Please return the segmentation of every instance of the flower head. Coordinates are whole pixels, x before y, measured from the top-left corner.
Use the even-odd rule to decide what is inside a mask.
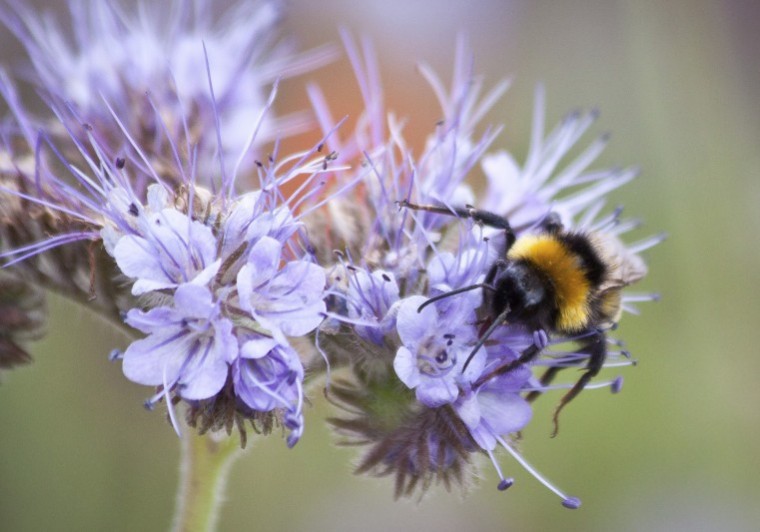
[[[314,184],[317,176],[328,173],[328,163],[317,154],[318,145],[309,151],[256,166],[257,189],[240,194],[235,183],[240,174],[254,177],[241,165],[231,174],[225,172],[225,163],[210,151],[196,150],[191,162],[178,156],[158,164],[130,134],[127,125],[114,117],[134,153],[115,157],[109,139],[102,140],[104,124],[81,124],[76,109],[52,107],[71,133],[67,150],[60,150],[55,139],[44,133],[38,146],[34,176],[19,173],[23,191],[34,182],[38,192],[31,194],[7,187],[3,193],[44,209],[61,219],[71,218],[48,237],[3,253],[15,265],[53,249],[82,242],[102,244],[104,260],[91,262],[91,287],[103,286],[111,303],[110,316],[145,336],[132,342],[122,355],[124,375],[135,382],[158,388],[148,402],[149,407],[165,399],[176,430],[180,432],[172,406],[181,400],[187,407],[187,420],[200,431],[240,428],[249,420],[257,431],[269,431],[277,421],[289,431],[288,444],[294,445],[303,432],[303,366],[290,340],[311,334],[325,317],[325,271],[312,260],[302,218],[313,207],[314,194],[286,199],[280,187],[298,178],[304,188]],[[197,184],[199,173],[210,177],[211,189]],[[182,143],[167,133],[173,150]],[[257,352],[256,341],[269,345],[265,352]],[[104,265],[102,272],[93,265]]]
[[[448,308],[449,312],[439,313],[437,306],[431,305],[420,308],[426,300],[423,296],[412,296],[403,300],[400,305],[397,320],[397,329],[401,344],[394,359],[394,369],[399,379],[411,389],[415,390],[417,399],[424,405],[433,408],[452,403],[459,397],[460,389],[465,388],[482,372],[485,350],[480,353],[465,371],[463,366],[477,339],[475,326],[475,307]]]
[[[175,389],[178,396],[187,399],[206,399],[219,392],[227,379],[228,365],[237,358],[238,348],[232,321],[221,314],[219,302],[214,301],[211,293],[206,287],[192,284],[183,284],[174,290],[172,307],[157,307],[145,312],[134,308],[127,313],[126,323],[149,336],[131,344],[124,353],[123,368],[125,375],[131,380],[143,385],[161,386],[166,390]]]
[[[382,103],[376,98],[382,91],[361,79],[367,100],[367,132],[356,137],[365,143],[358,152],[371,172],[360,197],[364,204],[335,207],[323,215],[339,222],[325,225],[331,243],[342,238],[341,227],[358,227],[364,238],[345,238],[346,247],[331,275],[333,297],[328,308],[343,326],[324,330],[319,337],[326,357],[353,367],[353,381],[333,385],[337,401],[348,414],[332,421],[340,432],[369,446],[357,471],[396,476],[396,495],[438,482],[464,481],[472,453],[488,454],[500,478],[499,489],[506,489],[513,481],[503,475],[494,453],[500,446],[562,499],[565,507],[578,507],[581,502],[554,487],[515,450],[512,440],[532,419],[531,401],[554,388],[569,388],[556,413],[584,387],[615,386],[614,382],[589,382],[604,365],[624,365],[626,353],[592,346],[607,342],[603,329],[544,326],[554,311],[547,307],[546,314],[524,312],[545,290],[519,268],[509,270],[511,245],[524,236],[564,230],[569,234],[609,234],[593,238],[599,250],[609,248],[600,241],[611,237],[618,260],[605,253],[599,260],[638,272],[626,279],[638,279],[646,269],[636,253],[659,239],[649,239],[644,245],[624,246],[616,236],[635,226],[619,219],[619,211],[603,217],[604,194],[632,179],[636,170],[587,170],[606,142],[606,135],[559,171],[561,161],[597,115],[572,114],[544,140],[543,135],[543,89],[538,91],[532,148],[522,169],[507,152],[486,153],[499,129],[488,129],[479,138],[475,133],[478,117],[508,86],[501,83],[479,103],[480,80],[471,77],[461,48],[450,96],[443,93],[441,82],[425,67],[420,68],[436,90],[445,115],[418,158],[409,153],[393,118],[387,140],[382,136]],[[480,200],[467,182],[468,173],[480,163],[489,179],[486,193]],[[554,377],[567,366],[586,370],[579,383],[553,384]],[[566,268],[584,269],[565,257],[551,272],[561,279],[572,278]],[[612,307],[622,286],[613,273],[604,293]],[[361,63],[349,40],[349,52],[355,64]],[[541,378],[534,377],[533,368],[546,367]],[[387,409],[395,409],[396,416],[386,415]]]
[[[0,21],[15,35],[27,51],[32,67],[31,80],[46,98],[68,108],[79,122],[88,124],[99,137],[99,142],[123,156],[139,150],[158,166],[177,156],[191,162],[195,151],[203,174],[213,171],[219,155],[231,172],[233,167],[251,168],[262,143],[304,129],[308,122],[302,113],[278,118],[269,112],[278,80],[310,70],[329,60],[332,54],[327,48],[296,56],[292,46],[278,37],[282,8],[278,0],[235,2],[221,12],[212,0],[173,0],[160,3],[141,1],[130,11],[114,1],[76,0],[69,3],[72,37],[68,37],[62,23],[49,13],[43,15],[19,2],[0,10]],[[54,136],[61,128],[45,127]],[[129,141],[122,135],[120,131],[129,131]],[[69,131],[84,140],[77,129]],[[179,138],[181,147],[172,146]]]

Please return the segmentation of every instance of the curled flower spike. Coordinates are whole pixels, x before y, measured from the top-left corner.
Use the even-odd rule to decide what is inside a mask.
[[[107,275],[91,262],[91,286],[108,285],[108,299],[113,305],[111,318],[146,336],[129,345],[120,357],[127,378],[159,389],[147,402],[151,406],[166,400],[172,422],[179,433],[173,405],[181,401],[187,406],[187,421],[200,432],[238,429],[244,437],[244,424],[249,421],[257,432],[269,432],[277,422],[289,432],[288,445],[294,445],[303,433],[303,366],[290,341],[311,334],[325,317],[325,271],[312,260],[302,218],[329,198],[319,199],[312,192],[287,201],[280,187],[299,178],[303,187],[315,186],[319,174],[330,175],[339,168],[327,164],[317,151],[324,139],[310,150],[257,166],[253,176],[239,163],[230,175],[216,152],[202,150],[183,127],[178,136],[156,109],[153,116],[168,141],[168,157],[157,164],[153,144],[144,149],[129,123],[119,119],[117,108],[105,103],[112,123],[109,130],[100,122],[81,124],[82,112],[73,104],[62,108],[51,104],[69,133],[67,149],[59,149],[58,140],[43,132],[35,147],[37,162],[34,176],[18,172],[18,186],[1,190],[16,203],[27,202],[65,220],[50,237],[3,252],[11,264],[23,265],[24,261],[78,241],[102,242],[110,269]],[[259,184],[258,189],[240,195],[235,189],[240,173]],[[118,155],[113,152],[114,128],[131,148]],[[210,189],[196,183],[198,173],[213,177]],[[262,353],[253,348],[254,339],[275,344]],[[214,78],[206,56],[206,74],[213,100]],[[178,155],[184,143],[193,154],[191,162]],[[184,124],[196,124],[197,118],[191,112],[181,117]],[[211,109],[218,119],[224,108],[212,104]],[[34,183],[39,191],[33,194],[22,192]],[[106,129],[113,137],[107,139],[102,134]]]
[[[396,495],[407,495],[436,483],[465,483],[472,453],[488,454],[500,478],[499,489],[507,489],[514,481],[503,475],[494,453],[499,446],[573,509],[581,503],[555,487],[517,452],[509,441],[532,421],[531,402],[554,389],[566,389],[554,415],[555,435],[560,411],[584,389],[606,387],[619,392],[621,380],[601,382],[591,381],[602,368],[629,365],[625,352],[606,347],[616,343],[606,336],[626,308],[621,289],[644,276],[647,268],[637,253],[655,241],[626,247],[618,238],[637,224],[620,220],[620,210],[603,217],[604,194],[632,179],[636,170],[587,170],[607,142],[605,135],[563,168],[561,161],[597,116],[574,113],[544,139],[544,89],[538,89],[531,150],[522,169],[506,152],[485,155],[497,129],[475,137],[476,121],[508,84],[500,84],[479,103],[480,81],[472,77],[463,47],[458,51],[457,74],[449,94],[426,66],[421,69],[435,90],[446,118],[431,135],[421,156],[412,157],[392,119],[387,139],[383,137],[381,90],[369,80],[378,80],[372,57],[361,58],[347,37],[348,52],[357,71],[367,107],[366,129],[355,137],[364,142],[360,154],[371,173],[359,197],[363,205],[338,205],[321,213],[330,245],[342,240],[347,245],[334,269],[328,309],[338,326],[325,327],[319,339],[325,357],[333,364],[351,367],[353,380],[331,384],[329,393],[346,414],[331,421],[350,442],[368,446],[356,472],[396,476]],[[467,173],[481,163],[489,180],[486,195],[480,201],[466,182]],[[585,370],[575,383],[554,383],[564,367]],[[341,227],[355,227],[365,238],[342,237]],[[318,93],[312,92],[319,116],[329,116]],[[538,378],[532,368],[543,368]]]

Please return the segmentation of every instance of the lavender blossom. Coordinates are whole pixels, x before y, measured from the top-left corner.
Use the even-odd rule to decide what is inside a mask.
[[[362,338],[376,344],[382,344],[384,337],[391,332],[395,325],[395,318],[396,304],[399,298],[399,288],[395,280],[393,273],[380,270],[369,273],[363,270],[356,270],[354,275],[350,275],[347,293],[347,309],[349,318],[356,322],[355,331]]]
[[[325,274],[322,268],[307,261],[291,261],[281,268],[282,244],[271,237],[262,237],[251,248],[248,255],[248,261],[240,270],[237,277],[237,286],[241,308],[245,310],[282,343],[286,336],[302,336],[313,331],[323,319],[325,310],[323,295],[325,284]]]
[[[329,140],[342,154],[361,158],[371,174],[365,181],[362,205],[340,203],[324,212],[326,239],[331,243],[343,241],[346,246],[331,274],[333,296],[328,307],[341,327],[325,327],[317,337],[324,356],[336,364],[345,364],[353,369],[352,378],[332,385],[337,403],[347,414],[331,421],[350,443],[362,442],[369,446],[356,472],[396,476],[396,495],[410,495],[417,487],[426,488],[435,482],[464,484],[472,453],[488,454],[500,478],[499,489],[507,489],[513,481],[503,475],[494,453],[499,446],[560,497],[567,508],[577,508],[581,501],[562,492],[537,472],[515,449],[511,441],[532,419],[531,401],[553,389],[570,388],[573,384],[547,384],[563,367],[584,367],[590,356],[571,347],[575,338],[527,329],[524,324],[493,321],[487,278],[497,260],[504,261],[505,232],[461,218],[470,204],[508,218],[517,236],[538,230],[546,218],[554,215],[566,228],[605,234],[630,267],[645,272],[645,267],[636,253],[660,240],[653,238],[627,248],[617,237],[637,225],[620,219],[618,211],[602,217],[605,194],[635,177],[636,170],[587,170],[608,139],[604,136],[558,172],[562,160],[597,115],[572,114],[544,140],[543,136],[544,90],[538,90],[531,151],[522,169],[507,152],[486,153],[500,129],[492,128],[477,136],[477,121],[508,85],[505,81],[479,100],[482,82],[471,74],[469,58],[460,46],[450,95],[427,66],[420,69],[434,88],[444,116],[419,158],[407,151],[397,120],[387,120],[391,131],[385,136],[381,90],[369,80],[378,79],[369,45],[363,42],[365,61],[347,36],[347,49],[358,74],[368,113],[360,123],[367,125],[349,141]],[[480,163],[488,178],[488,187],[481,201],[467,182],[468,173]],[[630,364],[624,351],[608,350],[607,367]],[[330,116],[319,92],[311,92],[319,116]],[[540,354],[530,365],[517,363],[522,353],[534,350]],[[404,208],[410,203],[436,206],[434,212]],[[617,387],[614,381],[590,383],[589,387]],[[532,368],[547,368],[542,380],[535,377]],[[346,234],[342,227],[353,227],[360,235]],[[386,397],[393,397],[392,404],[378,405]],[[391,299],[385,290],[393,286]]]
[[[148,335],[145,339],[134,341],[124,353],[123,370],[128,379],[140,384],[160,386],[165,390],[176,389],[178,395],[185,399],[206,399],[218,393],[227,379],[228,365],[238,357],[238,347],[231,320],[222,315],[219,301],[214,301],[211,293],[206,287],[192,284],[183,284],[174,291],[172,307],[157,307],[145,312],[134,308],[127,313],[126,323]]]
[[[315,193],[287,201],[280,187],[298,178],[304,187],[313,186],[318,175],[334,170],[317,149],[256,165],[255,175],[240,164],[227,174],[224,161],[209,151],[191,149],[186,131],[174,138],[169,127],[164,128],[173,155],[184,142],[194,154],[191,162],[176,155],[158,165],[111,107],[107,112],[114,115],[109,129],[102,123],[81,123],[79,111],[71,107],[60,108],[53,100],[51,107],[69,133],[67,149],[59,149],[56,141],[44,132],[38,145],[34,175],[18,174],[24,186],[0,189],[15,204],[23,200],[67,221],[35,242],[4,251],[10,265],[19,266],[67,246],[84,245],[104,252],[98,261],[89,264],[90,291],[102,286],[104,298],[113,305],[109,317],[125,326],[146,336],[131,343],[122,356],[125,376],[138,383],[158,387],[148,405],[165,400],[176,431],[180,432],[173,405],[181,399],[187,407],[186,420],[201,432],[238,428],[244,438],[244,423],[251,422],[257,432],[269,432],[276,422],[289,429],[288,445],[295,444],[303,432],[303,365],[290,343],[292,338],[310,335],[325,317],[325,271],[312,260],[302,218],[315,206]],[[113,153],[114,125],[132,151],[117,157]],[[258,189],[238,195],[236,184],[241,176],[259,183]],[[253,338],[276,343],[265,352],[253,355]],[[199,173],[212,176],[212,188],[201,187],[195,180]],[[20,192],[34,182],[38,193]],[[197,116],[182,116],[183,123],[195,123]],[[246,147],[254,139],[258,129],[252,129]],[[26,116],[16,107],[18,121]],[[206,79],[213,92],[213,75]],[[153,116],[163,127],[163,116]]]
[[[399,379],[408,387],[415,390],[417,399],[426,406],[433,408],[452,403],[458,398],[461,388],[467,388],[482,372],[486,354],[485,350],[480,351],[467,369],[462,369],[468,355],[477,341],[476,330],[472,324],[476,321],[475,306],[449,307],[448,312],[440,313],[437,306],[431,305],[419,310],[426,299],[421,296],[410,296],[401,302],[397,318],[397,329],[401,344],[394,359],[393,367]]]
[[[253,141],[257,145],[287,133],[302,130],[308,123],[303,115],[275,118],[265,111],[271,104],[268,100],[269,87],[279,79],[295,75],[324,63],[331,55],[327,48],[296,57],[290,44],[277,41],[278,25],[281,18],[281,5],[275,0],[235,3],[220,14],[214,2],[207,0],[173,0],[163,3],[139,2],[135,11],[128,11],[114,1],[74,0],[69,5],[73,39],[67,38],[60,22],[50,13],[43,15],[17,2],[0,10],[0,19],[25,47],[33,67],[32,81],[49,97],[71,106],[81,121],[92,125],[101,136],[100,141],[118,150],[120,135],[113,135],[113,116],[118,117],[144,151],[156,157],[170,156],[168,140],[184,134],[198,151],[207,151],[209,162],[216,151],[217,136],[206,132],[218,130],[223,158],[230,167],[247,151],[244,164],[252,166],[255,156],[247,147]],[[256,124],[257,133],[252,140],[251,124]]]
[[[288,445],[292,447],[302,435],[304,422],[302,413],[303,397],[302,383],[304,378],[304,370],[297,352],[287,344],[281,344],[271,338],[264,336],[249,336],[242,345],[239,356],[233,366],[233,381],[237,397],[249,408],[257,412],[269,412],[275,409],[284,409],[285,413],[283,423],[291,432],[288,438]]]
[[[42,18],[19,2],[0,10],[0,20],[18,37],[30,56],[32,78],[48,106],[48,117],[26,112],[10,78],[0,70],[0,93],[10,108],[12,118],[0,128],[0,256],[14,284],[32,280],[91,305],[133,337],[124,353],[112,352],[128,380],[151,387],[147,407],[164,403],[176,432],[182,433],[176,410],[183,409],[186,423],[200,433],[238,430],[244,446],[248,423],[260,434],[282,426],[292,447],[304,433],[306,380],[325,376],[327,397],[345,412],[330,421],[349,444],[366,446],[356,472],[395,477],[395,496],[423,493],[434,484],[466,485],[474,475],[477,457],[488,456],[498,476],[500,491],[512,486],[495,453],[501,448],[573,509],[581,503],[550,483],[514,447],[519,433],[533,421],[532,402],[556,390],[568,390],[555,413],[581,389],[620,389],[622,380],[592,380],[600,369],[633,364],[619,341],[605,336],[619,315],[594,325],[563,328],[537,325],[501,301],[528,292],[494,280],[510,260],[513,241],[532,235],[556,235],[564,229],[583,235],[615,271],[597,295],[611,308],[635,312],[633,304],[653,296],[617,294],[647,273],[639,253],[662,240],[659,235],[628,245],[621,238],[639,224],[606,209],[606,194],[636,177],[637,169],[589,169],[609,139],[604,134],[567,163],[567,159],[598,114],[575,112],[545,136],[543,87],[537,90],[530,150],[524,163],[495,145],[501,127],[480,127],[481,119],[510,85],[505,79],[486,92],[462,40],[458,45],[452,82],[448,89],[427,65],[419,68],[440,103],[442,117],[418,153],[405,142],[402,123],[384,109],[376,62],[368,41],[359,49],[344,32],[347,55],[355,68],[366,109],[353,132],[339,131],[319,89],[308,89],[323,136],[303,153],[281,154],[278,139],[303,125],[299,117],[276,118],[271,112],[280,79],[317,65],[328,56],[321,51],[297,57],[275,41],[279,4],[273,1],[239,2],[217,20],[209,0],[172,0],[167,10],[141,2],[135,15],[113,3],[84,0],[70,4],[75,36],[70,43],[53,18]],[[19,326],[0,336],[0,369],[26,361],[18,344],[21,333],[37,329],[22,292],[0,302],[0,323]],[[468,178],[480,166],[488,179],[485,194],[478,194]],[[553,380],[567,368],[586,369],[578,383]],[[590,353],[589,335],[606,342],[605,349]],[[261,157],[261,143],[273,140],[269,157]]]
[[[129,234],[119,238],[113,250],[113,256],[122,273],[131,278],[137,279],[132,287],[132,295],[141,295],[150,291],[177,287],[184,283],[192,283],[199,286],[207,285],[218,272],[221,262],[216,256],[216,240],[211,229],[198,221],[194,221],[175,209],[164,209],[157,213],[149,215],[144,222],[144,236]]]

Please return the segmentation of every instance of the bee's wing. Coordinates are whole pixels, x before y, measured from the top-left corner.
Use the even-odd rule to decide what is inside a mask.
[[[640,256],[630,251],[621,240],[614,235],[600,233],[594,235],[594,241],[610,270],[606,282],[600,287],[601,291],[615,288],[619,289],[632,284],[642,279],[648,271],[646,264]]]

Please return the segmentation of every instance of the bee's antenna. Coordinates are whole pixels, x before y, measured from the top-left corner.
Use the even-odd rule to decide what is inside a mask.
[[[452,290],[439,295],[433,297],[429,299],[420,305],[417,310],[419,314],[422,310],[422,309],[429,305],[433,303],[454,295],[476,289],[481,288],[490,290],[495,291],[494,287],[486,283],[479,283],[472,285]]]
[[[469,364],[477,352],[484,344],[498,326],[503,324],[510,310],[508,305],[495,319],[478,341],[478,342],[470,353],[462,368],[462,373],[466,370]]]

